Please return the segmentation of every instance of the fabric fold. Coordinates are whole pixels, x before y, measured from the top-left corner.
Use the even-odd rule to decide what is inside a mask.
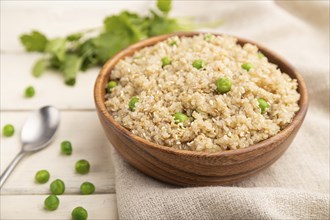
[[[178,187],[165,184],[146,176],[138,171],[122,160],[112,147],[112,158],[115,165],[116,185],[117,202],[120,219],[217,219],[323,219],[329,218],[329,195],[322,193],[311,192],[293,189],[285,189],[277,187],[257,187],[253,188],[231,187]]]

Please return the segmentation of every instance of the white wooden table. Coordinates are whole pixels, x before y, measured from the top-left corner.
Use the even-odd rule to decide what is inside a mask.
[[[118,218],[114,180],[114,169],[111,161],[110,150],[110,144],[106,138],[96,115],[93,98],[93,86],[100,68],[95,68],[79,75],[75,87],[64,86],[63,79],[59,74],[47,73],[37,80],[31,74],[31,68],[34,62],[41,56],[37,53],[29,53],[25,52],[19,41],[19,36],[32,30],[39,30],[51,38],[66,35],[73,32],[101,26],[105,17],[119,12],[123,10],[128,10],[143,14],[147,14],[150,8],[155,8],[155,1],[142,0],[136,1],[129,0],[105,1],[69,1],[55,0],[51,1],[1,0],[1,66],[1,101],[0,110],[1,128],[8,123],[13,124],[16,130],[15,136],[8,138],[0,137],[1,142],[0,153],[0,173],[4,170],[20,149],[19,133],[28,115],[38,108],[47,105],[52,105],[61,110],[61,124],[56,138],[48,148],[23,159],[9,178],[1,190],[0,201],[0,219],[71,219],[71,210],[77,206],[84,206],[88,211],[90,219],[114,219]],[[171,15],[175,17],[194,17],[200,20],[205,20],[219,19],[216,7],[212,7],[218,2],[191,1],[187,10],[187,1],[174,1]],[[49,192],[49,183],[56,178],[62,179],[66,185],[66,191],[64,195],[59,196],[61,204],[56,211],[51,212],[43,210],[43,203]],[[86,175],[79,175],[74,173],[74,163],[80,159],[87,159],[91,164],[91,172]],[[47,184],[39,185],[34,182],[34,174],[41,169],[47,169],[51,174],[51,179]],[[92,195],[84,196],[79,194],[80,183],[88,180],[96,185],[96,192]],[[60,155],[60,143],[64,140],[70,140],[73,145],[73,154],[69,156]],[[23,98],[24,90],[29,84],[36,88],[36,95],[30,99]],[[221,27],[222,31],[229,33],[233,32],[232,28]],[[206,6],[210,13],[206,14],[199,9]]]
[[[31,75],[31,66],[41,54],[29,54],[25,52],[18,39],[20,34],[36,29],[51,37],[62,36],[83,29],[101,26],[103,19],[107,16],[125,9],[132,10],[145,13],[155,2],[133,2],[123,1],[111,2],[75,1],[71,2],[61,1],[36,1],[32,2],[24,1],[1,1],[1,128],[8,123],[13,124],[16,129],[15,136],[8,138],[1,137],[1,174],[20,149],[20,131],[25,120],[32,111],[44,105],[53,105],[61,110],[61,124],[56,138],[48,148],[25,158],[20,162],[1,190],[0,202],[1,206],[1,219],[71,219],[71,210],[77,206],[84,206],[88,211],[90,219],[118,219],[114,181],[114,171],[110,155],[110,144],[106,138],[96,115],[93,98],[93,87],[99,68],[93,69],[85,73],[79,74],[76,85],[72,88],[64,85],[62,77],[58,74],[47,73],[38,80]],[[60,206],[56,211],[50,212],[43,209],[44,199],[50,194],[49,187],[50,182],[56,178],[62,179],[66,185],[66,191],[64,195],[59,196]],[[80,159],[87,159],[91,164],[90,174],[80,175],[74,173],[74,163]],[[34,183],[34,174],[41,169],[47,169],[51,175],[50,181],[42,185]],[[96,190],[93,195],[80,195],[79,190],[80,184],[85,181],[89,181],[94,183]],[[69,156],[60,155],[60,143],[64,140],[70,140],[73,145],[73,154]],[[24,90],[29,85],[33,85],[36,90],[36,96],[30,99],[23,98]]]

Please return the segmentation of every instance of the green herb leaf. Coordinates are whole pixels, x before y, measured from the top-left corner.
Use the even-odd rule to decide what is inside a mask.
[[[31,34],[24,34],[20,36],[20,40],[23,45],[24,45],[26,50],[31,52],[34,51],[40,52],[44,52],[45,49],[48,41],[45,35],[37,31],[32,31]]]
[[[60,71],[61,70],[62,62],[63,61],[61,61],[55,56],[51,56],[49,59],[49,68],[53,69],[54,70]]]
[[[96,55],[102,64],[103,63],[107,61],[107,60],[113,56],[113,55],[121,50],[136,41],[129,35],[124,33],[120,34],[105,33],[103,34],[102,34],[98,37],[93,39],[93,42],[95,46],[94,50]]]
[[[66,84],[71,86],[75,84],[76,80],[76,76],[80,68],[82,63],[82,59],[76,55],[71,54],[67,54],[66,53],[65,58],[62,64],[62,69],[64,77],[65,82]]]
[[[34,65],[32,71],[33,76],[38,77],[40,77],[44,71],[48,68],[50,64],[49,60],[45,59],[46,58],[42,58],[38,60],[37,61]]]
[[[153,36],[170,33],[177,31],[181,31],[185,29],[184,28],[180,26],[180,25],[176,19],[173,19],[166,17],[159,16],[156,12],[152,11],[151,10],[152,16],[149,21],[150,22],[149,27],[148,34],[149,36]]]
[[[62,38],[56,38],[54,39],[49,41],[47,44],[46,48],[46,52],[51,53],[49,54],[55,55],[61,62],[64,59],[66,51],[66,39]]]
[[[114,54],[133,43],[147,37],[148,26],[147,19],[139,16],[139,15],[125,11],[117,15],[107,17],[104,22],[104,27],[105,31],[97,37],[91,40],[94,46],[95,55],[101,63],[103,63],[113,56]]]
[[[146,37],[147,37],[147,22],[145,18],[143,18],[136,14],[125,11],[123,11],[118,15],[110,16],[106,18],[104,22],[105,32],[115,34],[128,36],[131,40],[136,41],[140,40]]]
[[[82,33],[74,33],[76,34],[72,34],[66,37],[67,40],[72,42],[73,41],[77,41],[81,39],[83,35]]]
[[[95,49],[96,47],[93,42],[93,39],[89,39],[81,44],[78,48],[77,52],[80,57],[81,55],[82,61],[81,70],[84,71],[85,71],[90,67],[94,66],[100,63],[101,64],[95,52]]]

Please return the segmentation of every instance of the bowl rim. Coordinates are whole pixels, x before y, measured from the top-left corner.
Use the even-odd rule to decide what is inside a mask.
[[[103,115],[107,122],[111,123],[114,127],[124,135],[146,147],[162,151],[170,154],[181,155],[196,157],[217,157],[222,156],[229,157],[235,155],[247,154],[261,148],[283,142],[290,134],[294,132],[296,128],[300,126],[306,114],[308,107],[308,94],[307,87],[303,78],[299,72],[295,68],[279,55],[259,44],[247,39],[228,34],[208,32],[178,32],[176,33],[161,35],[145,39],[131,45],[117,53],[105,63],[96,79],[94,87],[94,99],[96,107],[99,111],[99,113]],[[296,79],[298,83],[298,91],[300,94],[300,100],[297,102],[300,108],[294,117],[291,123],[278,133],[271,137],[257,143],[244,148],[234,150],[215,152],[203,152],[177,149],[152,142],[145,139],[134,134],[114,120],[110,113],[108,111],[105,105],[105,82],[108,82],[111,71],[118,61],[126,57],[131,55],[136,51],[148,46],[151,46],[172,36],[185,37],[192,37],[200,34],[210,34],[218,36],[231,36],[236,38],[241,43],[250,43],[258,47],[258,48],[262,53],[266,54],[267,58],[272,58],[284,65],[291,71],[290,77]],[[279,63],[273,63],[277,65]]]

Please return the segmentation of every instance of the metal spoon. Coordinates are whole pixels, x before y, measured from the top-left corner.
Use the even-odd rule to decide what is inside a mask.
[[[22,129],[21,133],[21,137],[22,149],[9,165],[3,173],[0,178],[0,189],[4,183],[18,163],[24,156],[30,153],[38,151],[46,147],[52,140],[58,128],[60,121],[60,115],[59,111],[55,108],[51,106],[45,106],[36,111],[33,115],[31,115],[25,123]]]

